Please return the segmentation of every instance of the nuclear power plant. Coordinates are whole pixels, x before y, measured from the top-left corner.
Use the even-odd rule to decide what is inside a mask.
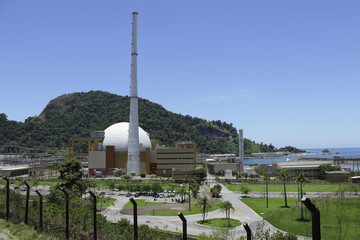
[[[132,34],[131,57],[130,94],[130,103],[129,122],[124,122],[116,123],[110,126],[103,131],[98,131],[92,132],[90,138],[81,138],[73,137],[69,139],[69,153],[70,157],[88,157],[88,164],[89,174],[93,175],[98,172],[102,173],[102,175],[115,175],[130,174],[134,176],[138,176],[142,173],[149,174],[154,174],[167,177],[172,177],[175,179],[183,179],[185,175],[190,179],[194,177],[197,155],[196,148],[196,144],[192,142],[176,142],[174,147],[170,148],[158,145],[156,139],[150,139],[149,134],[139,127],[138,110],[138,93],[137,70],[137,22],[138,12],[132,12]],[[222,170],[229,170],[235,174],[244,171],[243,161],[244,157],[243,152],[243,142],[242,129],[239,132],[239,155],[240,161],[232,155],[226,157],[226,161],[221,160],[214,165],[214,161],[207,159],[205,166],[210,172]],[[88,153],[76,153],[74,145],[79,141],[88,141]],[[214,156],[216,160],[220,156]]]
[[[193,178],[196,166],[196,144],[191,142],[177,142],[173,148],[168,148],[157,145],[156,139],[150,140],[149,134],[139,127],[138,120],[137,57],[137,20],[138,12],[132,12],[132,35],[131,58],[130,110],[129,117],[129,123],[123,122],[113,124],[103,131],[97,131],[92,133],[90,138],[81,138],[73,137],[69,139],[69,153],[70,157],[88,157],[89,174],[94,174],[99,171],[105,175],[116,173],[125,174],[130,174],[134,176],[138,176],[142,173],[149,174],[154,174],[181,179],[186,175],[190,178]],[[76,153],[74,145],[79,141],[88,141],[88,153]]]

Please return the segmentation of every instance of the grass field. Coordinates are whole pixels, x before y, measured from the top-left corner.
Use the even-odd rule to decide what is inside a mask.
[[[335,192],[341,190],[341,191],[350,192],[360,192],[360,186],[348,184],[340,185],[342,184],[323,184],[315,185],[305,184],[303,187],[303,191],[306,192]],[[248,184],[250,185],[244,185],[247,186],[250,190],[250,192],[265,192],[265,184],[261,185],[254,185]],[[271,192],[283,192],[284,189],[282,184],[274,185],[269,184],[268,187],[268,191]],[[230,191],[241,192],[241,186],[243,185],[229,185],[227,184],[226,186]],[[292,184],[290,185],[286,185],[286,191],[289,192],[297,192],[298,190],[297,185]]]
[[[189,211],[189,209],[182,211],[183,215],[188,215],[201,214],[201,212],[200,208],[195,206],[196,205],[191,205],[191,211]],[[162,211],[158,210],[160,211],[155,211],[155,216],[177,216],[177,215],[179,211]],[[212,206],[209,210],[209,212],[212,211],[214,211],[220,208],[221,200],[217,199],[217,204]],[[154,212],[150,211],[147,214],[147,216],[152,216]]]
[[[330,240],[335,239],[360,239],[360,222],[357,217],[360,216],[360,199],[346,199],[342,198],[338,199],[321,198],[319,199],[312,199],[312,201],[320,211],[321,227],[321,238]],[[306,236],[311,236],[311,214],[304,206],[304,214],[306,221],[297,221],[300,217],[300,205],[297,201],[297,199],[288,199],[288,204],[292,208],[281,208],[284,204],[284,199],[277,199],[273,198],[269,199],[269,212],[266,213],[266,198],[246,198],[241,200],[273,225],[279,229],[299,235]]]
[[[107,198],[99,199],[98,199],[97,203],[97,207],[108,207],[112,205],[116,200],[115,198],[105,197]]]
[[[211,219],[207,219],[204,223],[202,220],[195,223],[199,224],[212,227],[225,228],[229,227],[228,224],[228,219],[226,218],[215,218]],[[241,225],[242,224],[241,221],[235,219],[231,219],[230,217],[230,227],[236,227]]]
[[[146,202],[146,200],[144,199],[138,199],[137,201],[136,199],[137,206],[138,208],[143,207],[157,205],[165,204],[167,203],[161,202]],[[133,205],[130,201],[125,204],[124,208],[133,208]]]

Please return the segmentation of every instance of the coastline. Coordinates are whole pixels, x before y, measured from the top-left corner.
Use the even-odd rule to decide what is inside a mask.
[[[340,154],[340,152],[326,152],[328,153],[318,152],[311,153],[307,152],[303,153],[298,153],[280,152],[277,152],[273,153],[256,153],[257,155],[258,156],[244,157],[244,159],[262,159],[281,158],[286,158],[299,157],[311,155],[325,155]]]

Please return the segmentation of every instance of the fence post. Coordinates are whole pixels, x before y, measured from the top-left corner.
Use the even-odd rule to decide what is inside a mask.
[[[178,214],[178,215],[182,221],[183,223],[183,240],[187,240],[187,222],[185,217],[184,216],[180,211]]]
[[[28,183],[25,181],[22,182],[26,185],[27,189],[26,202],[25,215],[25,219],[24,223],[26,224],[28,223],[28,219],[29,203],[30,187]]]
[[[66,215],[66,239],[68,240],[69,238],[69,196],[68,192],[64,189],[61,190],[63,191],[65,195],[65,199]]]
[[[244,223],[243,226],[245,229],[247,233],[247,240],[251,240],[252,238],[251,230],[247,223]]]
[[[40,200],[39,211],[39,218],[40,222],[39,223],[40,227],[39,228],[41,232],[43,229],[43,217],[42,219],[43,205],[42,195],[38,190],[34,191],[37,193],[40,199],[39,202]]]
[[[9,220],[9,206],[10,208],[9,204],[10,186],[9,179],[6,177],[2,178],[7,181],[6,188],[6,220]]]
[[[320,222],[320,212],[316,207],[311,201],[309,198],[304,197],[302,200],[302,202],[308,209],[311,212],[312,216],[312,239],[315,240],[319,240],[321,239]]]
[[[138,240],[138,231],[137,216],[137,205],[136,201],[132,198],[130,198],[131,203],[132,201],[133,207],[134,223],[134,240]]]
[[[97,221],[96,217],[97,212],[96,203],[96,196],[93,192],[89,191],[90,194],[93,198],[93,220],[94,236],[94,240],[98,239],[97,238]]]

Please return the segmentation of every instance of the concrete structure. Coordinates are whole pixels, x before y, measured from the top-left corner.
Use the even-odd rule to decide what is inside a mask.
[[[14,177],[24,175],[28,175],[30,170],[31,170],[31,167],[27,167],[23,166],[25,167],[1,167],[0,170],[0,176],[5,177]]]
[[[130,174],[127,167],[128,163],[128,148],[129,138],[128,131],[129,133],[130,124],[126,122],[121,122],[112,125],[105,129],[104,134],[104,138],[101,140],[102,146],[95,150],[94,149],[88,152],[89,162],[88,161],[89,170],[89,174],[93,175],[95,171],[102,171],[104,175],[111,174],[116,169],[120,170],[122,174],[126,173]],[[150,173],[150,159],[151,143],[150,139],[148,135],[142,128],[138,127],[138,132],[140,156],[140,167],[139,171],[148,174]]]
[[[325,171],[325,179],[330,182],[348,182],[350,176],[350,172],[348,171]]]
[[[166,177],[173,177],[177,179],[181,179],[186,175],[191,179],[195,173],[196,165],[196,144],[191,142],[177,142],[173,148],[169,148],[157,145],[156,139],[150,140],[149,136],[142,128],[138,127],[139,137],[140,161],[140,173],[155,174]],[[129,139],[128,135],[129,127],[129,123],[121,122],[109,126],[103,133],[104,138],[98,139],[91,150],[87,153],[82,153],[82,155],[87,154],[88,160],[89,174],[94,175],[96,171],[101,171],[104,176],[116,174],[117,176],[128,173],[127,169],[128,159],[128,153],[127,148]],[[72,152],[73,148],[70,148],[70,156],[77,155]],[[83,138],[81,139],[90,141],[94,138]],[[72,140],[78,138],[69,138]]]
[[[224,175],[226,169],[227,170],[231,170],[234,175],[239,174],[240,172],[240,161],[238,157],[234,154],[212,154],[214,155],[209,155],[210,158],[204,160],[203,164],[205,169],[206,168],[209,172],[210,174],[223,175]]]
[[[138,107],[137,84],[137,24],[137,17],[138,13],[133,11],[132,36],[132,42],[131,65],[131,74],[130,97],[130,105],[129,128],[128,154],[127,169],[127,173],[132,175],[139,176],[141,172],[140,162],[140,148],[139,143],[138,120]]]
[[[288,169],[291,177],[295,177],[297,172],[304,172],[309,179],[319,179],[320,177],[320,171],[319,166],[327,164],[332,165],[332,161],[294,161],[290,162],[272,162],[272,166],[271,170],[272,174],[273,174],[277,175],[280,171],[284,169]]]
[[[101,150],[103,138],[105,138],[102,136],[100,137],[70,137],[69,140],[69,158],[82,157],[87,157],[89,151],[94,151]],[[85,152],[78,152],[75,148],[75,144],[78,142],[87,142],[88,146],[88,150]],[[97,134],[92,134],[92,136],[93,136]]]
[[[196,167],[196,144],[191,142],[177,142],[174,148],[162,148],[160,147],[156,149],[156,163],[152,163],[152,173],[163,176],[167,177],[171,177],[177,176],[174,178],[178,179],[187,174],[190,179],[190,175],[194,175],[194,171]],[[176,174],[173,173],[175,169],[178,170]]]
[[[360,176],[353,176],[352,178],[351,176],[352,183],[360,183]]]
[[[240,172],[244,172],[244,144],[243,135],[243,131],[241,128],[239,131],[239,152],[240,168]]]
[[[225,169],[225,175],[224,173],[225,178],[232,178],[232,170],[227,169],[226,171]]]
[[[206,162],[206,168],[210,174],[220,175],[224,175],[226,170],[230,170],[235,175],[240,173],[240,163],[238,162],[231,163],[227,162],[217,162],[212,159],[208,159]]]

